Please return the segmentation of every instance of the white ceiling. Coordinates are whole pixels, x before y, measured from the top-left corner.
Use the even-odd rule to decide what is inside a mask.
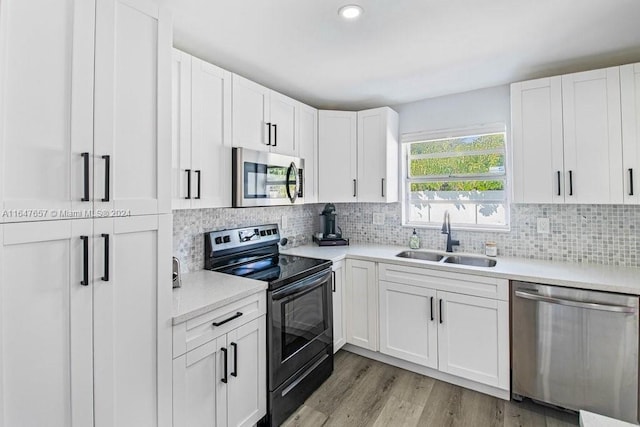
[[[330,109],[358,109],[396,104],[509,83],[526,79],[640,61],[640,0],[224,0],[165,0],[174,14],[174,45],[188,52],[316,107]],[[359,21],[347,22],[337,16],[338,7],[351,3],[361,4],[365,11]]]

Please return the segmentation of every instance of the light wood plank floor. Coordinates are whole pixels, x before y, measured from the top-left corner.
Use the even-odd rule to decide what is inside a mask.
[[[449,426],[490,427],[537,426],[560,427],[579,425],[578,416],[538,405],[526,400],[522,403],[505,401],[375,361],[341,350],[336,355],[333,375],[282,425],[287,427],[346,426],[402,427],[427,426],[432,427]]]

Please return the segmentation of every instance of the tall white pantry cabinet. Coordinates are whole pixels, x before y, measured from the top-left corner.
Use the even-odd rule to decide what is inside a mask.
[[[0,426],[89,427],[93,426],[170,426],[172,417],[171,394],[171,286],[170,282],[171,230],[169,179],[170,162],[171,22],[164,10],[148,0],[0,0],[0,301]]]

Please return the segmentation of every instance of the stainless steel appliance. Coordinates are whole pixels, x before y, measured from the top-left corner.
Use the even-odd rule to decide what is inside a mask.
[[[205,233],[205,268],[216,271],[268,282],[267,301],[267,339],[268,375],[267,380],[268,406],[265,424],[279,426],[333,372],[332,283],[331,261],[288,255],[279,253],[278,244],[280,238],[278,227],[274,224]]]
[[[177,288],[181,287],[181,279],[180,264],[179,260],[175,257],[173,257],[172,266],[172,270],[173,288]]]
[[[248,207],[282,205],[299,204],[304,204],[304,159],[272,153],[250,150],[243,148],[232,148],[232,163],[233,177],[232,181],[233,207]]]
[[[336,223],[335,205],[329,203],[324,206],[323,212],[320,214],[321,220],[321,234],[313,236],[313,240],[320,246],[341,246],[349,244],[349,240],[342,237],[342,231]]]
[[[633,296],[512,281],[511,297],[512,305],[512,392],[514,398],[528,397],[538,401],[574,410],[587,410],[634,423],[638,421],[638,345],[639,297]]]

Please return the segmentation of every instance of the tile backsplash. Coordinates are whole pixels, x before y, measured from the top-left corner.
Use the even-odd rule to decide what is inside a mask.
[[[492,232],[459,230],[453,225],[452,237],[462,243],[456,250],[473,253],[483,253],[485,241],[496,241],[499,255],[548,260],[632,266],[640,266],[640,206],[604,205],[512,205],[510,214],[511,230],[507,232]],[[319,231],[319,215],[325,204],[314,205],[235,209],[227,208],[174,211],[173,254],[180,259],[183,272],[202,269],[204,264],[204,242],[203,233],[207,231],[261,224],[276,223],[280,226],[282,236],[289,239],[288,247],[310,243],[312,234]],[[407,246],[413,228],[401,226],[402,212],[400,203],[383,204],[373,203],[336,204],[337,222],[352,243],[374,243]],[[421,248],[444,250],[446,236],[442,235],[439,229],[416,229],[420,238]],[[550,218],[550,234],[537,234],[537,218]],[[373,213],[384,213],[384,225],[373,225]],[[283,215],[287,217],[287,228],[281,228]]]

